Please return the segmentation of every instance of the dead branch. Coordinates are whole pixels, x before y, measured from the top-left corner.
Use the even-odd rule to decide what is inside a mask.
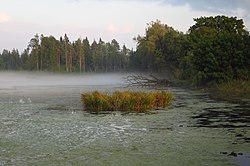
[[[167,79],[160,79],[153,75],[148,75],[148,76],[140,74],[132,74],[124,78],[126,83],[127,83],[127,87],[133,87],[131,86],[140,87],[148,87],[163,86],[167,86],[169,82]]]

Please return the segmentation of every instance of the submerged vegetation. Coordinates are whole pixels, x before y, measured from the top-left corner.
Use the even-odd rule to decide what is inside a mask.
[[[106,111],[111,111],[132,112],[143,113],[148,111],[148,110],[164,108],[170,105],[171,102],[173,98],[173,95],[165,91],[149,92],[148,93],[144,92],[136,92],[126,91],[122,92],[118,91],[115,91],[111,96],[106,93],[101,93],[97,91],[96,91],[92,93],[83,93],[81,96],[84,107],[85,110],[93,113],[97,113]]]

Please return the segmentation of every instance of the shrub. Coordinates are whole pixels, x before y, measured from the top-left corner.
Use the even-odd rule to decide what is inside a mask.
[[[148,93],[144,92],[134,92],[126,91],[122,92],[116,91],[110,96],[105,93],[101,93],[96,91],[92,93],[85,93],[81,95],[83,104],[84,104],[84,109],[91,112],[96,112],[96,113],[104,111],[111,111],[132,112],[145,112],[151,109],[165,108],[166,107],[170,104],[173,98],[172,94],[169,93],[164,91],[158,92],[160,91]]]

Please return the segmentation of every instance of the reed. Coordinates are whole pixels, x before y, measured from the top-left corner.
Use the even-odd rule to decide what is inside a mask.
[[[158,91],[154,93],[153,92],[154,104],[154,108],[164,108],[168,106],[168,104],[169,106],[173,98],[173,95],[172,95],[165,91]]]
[[[149,110],[163,108],[167,107],[171,102],[173,98],[172,94],[169,93],[165,91],[149,92],[150,93],[142,92],[135,92],[127,91],[119,92],[121,91],[116,91],[110,96],[107,94],[96,91],[92,93],[85,93],[81,95],[82,101],[84,105],[84,109],[88,111],[97,113],[105,111],[111,111],[132,112],[136,112],[141,113],[146,112]]]
[[[243,100],[249,101],[250,97],[250,81],[248,80],[236,80],[232,81],[219,84],[217,84],[213,90],[213,94],[217,97],[221,99],[230,101],[235,102],[240,102]]]
[[[92,93],[85,93],[81,95],[82,100],[84,105],[85,110],[87,110],[91,112],[95,112],[110,111],[111,109],[110,100],[110,96],[106,95],[108,94],[101,93],[97,91],[96,91]]]

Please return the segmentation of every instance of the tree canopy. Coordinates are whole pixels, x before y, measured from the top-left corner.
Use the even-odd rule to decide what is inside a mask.
[[[193,58],[194,70],[196,70],[196,74],[195,76],[198,82],[203,83],[214,81],[226,81],[234,79],[245,79],[249,78],[250,55],[249,54],[249,34],[244,28],[243,20],[233,17],[217,16],[215,17],[203,17],[195,19],[195,25],[191,26],[189,30],[189,35],[191,50],[193,54]]]
[[[119,43],[114,39],[110,42],[105,43],[101,38],[98,43],[95,41],[90,45],[88,38],[82,39],[77,39],[76,41],[70,42],[69,38],[66,34],[58,40],[52,36],[48,36],[40,35],[36,34],[30,41],[27,48],[23,53],[19,54],[18,50],[15,49],[11,52],[5,49],[0,55],[0,69],[5,70],[23,70],[42,71],[65,72],[99,72],[118,71],[122,71],[126,69],[128,62],[130,50],[124,45],[121,50]]]
[[[159,71],[167,67],[171,69],[177,65],[180,58],[182,56],[185,54],[185,46],[184,41],[185,43],[186,38],[184,34],[173,29],[173,28],[161,23],[159,20],[155,22],[151,22],[146,30],[145,36],[139,36],[135,39],[137,43],[137,49],[135,53],[133,58],[135,62],[134,63],[134,67],[139,67],[145,70]]]
[[[249,79],[250,75],[249,67],[250,65],[250,41],[249,32],[244,29],[244,24],[242,19],[238,19],[235,17],[217,16],[215,17],[202,17],[194,19],[195,23],[189,30],[187,34],[184,34],[173,29],[173,28],[161,23],[160,21],[153,22],[149,23],[144,36],[139,36],[135,39],[137,42],[137,50],[131,55],[132,63],[135,68],[139,68],[150,71],[164,71],[165,68],[172,72],[176,79],[189,79],[198,84],[207,84],[238,79]]]

